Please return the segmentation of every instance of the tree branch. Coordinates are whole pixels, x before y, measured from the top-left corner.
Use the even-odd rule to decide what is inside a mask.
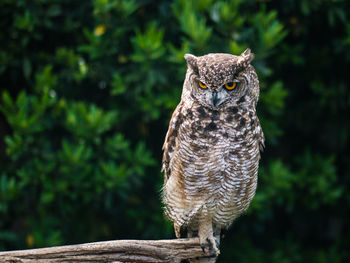
[[[208,256],[203,253],[199,244],[198,238],[189,238],[185,239],[161,240],[121,240],[100,242],[45,248],[4,252],[0,252],[0,262],[13,263],[22,263],[45,262],[49,263],[60,262],[86,262],[93,263],[109,262],[120,263],[125,262],[154,263],[177,263],[184,259],[188,259]]]

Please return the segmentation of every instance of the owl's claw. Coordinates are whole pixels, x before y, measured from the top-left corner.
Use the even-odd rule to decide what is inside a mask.
[[[204,216],[200,221],[198,229],[198,235],[201,247],[204,253],[211,257],[213,256],[217,256],[221,253],[220,252],[218,248],[218,242],[217,244],[216,239],[213,235],[213,227],[210,216]],[[208,250],[207,252],[205,248],[207,246],[208,246]]]
[[[209,245],[209,251],[211,255],[219,256],[218,255],[220,254],[220,250],[218,248],[217,240],[214,238],[211,239],[207,238],[207,241]]]
[[[199,246],[201,246],[203,253],[205,253],[205,249],[206,245],[207,244],[203,243]]]
[[[206,237],[206,242],[201,242],[200,246],[201,246],[203,253],[206,253],[206,248],[208,245],[208,252],[210,256],[218,256],[220,254],[220,250],[218,248],[217,239],[216,241],[214,237],[212,241],[212,239],[208,237],[207,239]]]
[[[218,249],[220,245],[220,235],[218,235],[214,237],[216,246]]]

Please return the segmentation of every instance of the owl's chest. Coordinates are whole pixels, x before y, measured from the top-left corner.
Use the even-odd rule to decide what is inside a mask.
[[[244,110],[234,107],[229,108],[224,111],[212,110],[202,106],[198,106],[187,110],[184,114],[185,120],[180,128],[180,132],[184,135],[183,139],[195,143],[193,144],[199,143],[204,146],[204,151],[207,146],[211,146],[213,150],[223,145],[228,146],[241,143],[249,139],[254,122],[253,117],[253,111]]]
[[[187,110],[187,115],[179,130],[178,151],[177,157],[181,160],[182,176],[189,186],[194,186],[193,190],[203,193],[209,189],[216,191],[215,187],[220,188],[225,181],[232,185],[236,185],[241,182],[250,181],[256,170],[252,169],[259,157],[258,143],[254,136],[253,122],[251,120],[250,116],[254,116],[248,111],[244,112],[237,108],[233,108],[226,111],[211,111],[202,107],[198,107],[191,111]],[[254,171],[253,174],[249,171]]]

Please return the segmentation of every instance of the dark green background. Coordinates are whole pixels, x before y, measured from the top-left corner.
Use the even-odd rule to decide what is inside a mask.
[[[161,148],[171,114],[179,101],[186,68],[184,53],[199,55],[211,52],[225,52],[238,54],[249,46],[256,55],[253,63],[259,75],[261,90],[258,112],[266,138],[266,149],[262,156],[257,194],[246,215],[236,220],[223,241],[219,262],[279,262],[350,262],[350,192],[349,111],[350,47],[350,18],[348,1],[330,0],[237,1],[187,0],[166,1],[106,0],[0,0],[0,166],[0,250],[20,249],[115,239],[161,239],[174,237],[171,224],[163,219],[160,193],[163,180],[161,173]]]

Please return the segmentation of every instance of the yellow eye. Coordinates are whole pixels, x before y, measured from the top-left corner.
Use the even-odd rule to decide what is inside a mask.
[[[205,89],[207,89],[207,86],[203,83],[200,81],[198,81],[198,86],[199,84],[200,88]]]
[[[224,85],[227,90],[234,90],[236,87],[237,83],[235,82],[232,82],[228,83]]]

